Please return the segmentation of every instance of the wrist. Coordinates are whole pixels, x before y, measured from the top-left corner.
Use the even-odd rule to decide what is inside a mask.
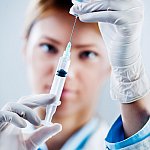
[[[130,103],[138,100],[145,96],[150,90],[150,84],[149,79],[145,71],[141,56],[140,56],[135,63],[132,64],[127,66],[121,67],[112,66],[111,83],[110,88],[110,92],[113,100],[118,100],[122,103]]]

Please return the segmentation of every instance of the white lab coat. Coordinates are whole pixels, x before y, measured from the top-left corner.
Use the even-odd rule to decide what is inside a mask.
[[[96,130],[95,131],[86,144],[85,143],[84,150],[105,150],[106,148],[105,142],[105,138],[108,132],[108,125],[107,127],[106,123],[101,122],[101,123],[98,129]]]
[[[100,121],[99,119],[97,128],[94,129],[94,131],[82,149],[73,148],[75,147],[72,145],[77,145],[73,143],[78,143],[79,145],[82,141],[83,140],[80,136],[84,134],[87,134],[88,131],[86,127],[85,126],[85,130],[78,131],[79,133],[70,140],[70,139],[65,143],[61,150],[150,150],[150,119],[147,123],[141,130],[131,137],[129,138],[136,139],[137,142],[138,137],[139,139],[140,134],[147,135],[142,141],[141,138],[139,142],[132,143],[134,142],[132,141],[130,145],[130,146],[125,147],[120,149],[114,148],[114,146],[111,147],[113,148],[109,148],[107,147],[108,142],[105,142],[105,139],[107,135],[108,131],[108,127],[106,123],[104,123],[101,119]],[[44,147],[39,150],[49,150],[45,147],[47,146],[45,144]],[[110,147],[111,144],[113,145],[117,143],[110,143],[109,142],[109,147]],[[126,139],[122,141],[118,143],[120,143],[124,142],[125,143],[127,139]],[[89,128],[90,126],[91,125],[87,126]],[[87,131],[86,133],[84,132]],[[84,130],[84,127],[83,128]]]
[[[86,125],[79,131],[77,131],[76,135],[74,135],[68,139],[61,149],[62,150],[105,150],[105,138],[108,132],[108,126],[104,121],[99,118],[95,118]],[[89,131],[89,130],[93,131],[92,130],[93,127],[94,131],[88,140],[82,148],[82,149],[77,148],[80,144],[85,138]],[[46,146],[47,145],[42,145],[40,150],[48,150]],[[86,136],[81,137],[81,135],[85,135]]]

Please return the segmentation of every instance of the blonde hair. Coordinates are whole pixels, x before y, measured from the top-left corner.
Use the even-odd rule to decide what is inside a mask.
[[[43,18],[43,17],[46,13],[47,12],[53,9],[61,9],[69,12],[70,9],[72,5],[71,0],[31,0],[31,2],[28,9],[27,10],[26,16],[25,18],[24,31],[23,35],[24,33],[24,38],[27,39],[28,39],[28,38],[30,34],[30,32],[32,28],[35,23],[36,22],[42,18]]]

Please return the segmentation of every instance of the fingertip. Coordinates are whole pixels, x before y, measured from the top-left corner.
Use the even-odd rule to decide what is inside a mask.
[[[69,13],[74,16],[78,16],[76,12],[74,11],[74,7],[71,7]]]
[[[46,104],[50,104],[56,101],[56,95],[52,94],[46,94],[44,98],[47,102],[48,103]],[[48,100],[49,101],[47,101],[47,100]]]
[[[62,125],[58,123],[54,123],[53,125],[54,129],[58,131],[59,133],[62,129]]]
[[[55,124],[51,124],[50,126],[44,126],[46,127],[44,128],[48,130],[50,135],[51,135],[51,137],[55,135],[61,131],[62,131],[62,125],[57,123],[53,123]]]
[[[53,94],[47,94],[47,96],[51,99],[55,98],[55,95]]]
[[[59,101],[55,103],[58,107],[59,106],[61,105],[61,101]]]
[[[20,128],[26,128],[27,126],[27,124],[25,120],[21,119],[19,121],[14,123],[14,124]]]
[[[45,142],[50,138],[54,136],[62,130],[62,126],[60,124],[56,123],[54,124],[53,124],[50,126],[43,126],[39,128],[36,130],[35,131],[30,137],[30,140],[27,142],[32,142],[30,143],[34,145],[32,146],[38,145],[36,146],[40,145]]]
[[[79,16],[79,20],[82,22],[89,22],[88,17],[88,15],[86,14],[81,15]]]
[[[49,94],[49,97],[52,103],[56,101],[56,95],[52,94]]]
[[[34,120],[33,124],[36,126],[40,126],[41,124],[41,120],[37,115],[36,118]]]

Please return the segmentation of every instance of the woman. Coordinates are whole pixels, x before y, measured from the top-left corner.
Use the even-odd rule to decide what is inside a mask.
[[[83,23],[78,20],[76,25],[75,32],[73,39],[71,55],[71,64],[61,98],[61,104],[57,109],[57,111],[54,116],[52,122],[57,122],[62,125],[63,129],[60,133],[47,141],[44,149],[65,149],[63,150],[72,149],[80,150],[83,149],[105,149],[104,143],[103,143],[106,136],[107,127],[100,118],[96,115],[95,110],[100,90],[103,84],[103,83],[110,73],[110,65],[108,60],[106,51],[97,23],[89,24],[91,23]],[[27,15],[27,18],[25,26],[25,42],[23,51],[27,66],[28,74],[33,94],[49,93],[58,61],[64,50],[69,40],[72,27],[75,18],[68,13],[72,5],[71,1],[57,1],[59,0],[52,1],[40,0],[38,1],[33,1]],[[147,95],[142,99],[143,94],[137,98],[142,100],[133,103],[133,98],[127,98],[129,104],[121,104],[123,124],[123,128],[120,117],[117,121],[121,127],[114,130],[114,125],[106,140],[110,143],[113,142],[115,143],[121,141],[134,134],[145,125],[149,130],[149,122],[146,124],[149,118],[149,108],[147,107],[148,101]],[[82,21],[94,21],[98,22],[96,17],[92,13],[91,9],[98,12],[100,8],[94,7],[101,2],[96,2],[94,3],[77,3],[71,8],[71,13],[77,14]],[[124,57],[121,58],[122,62],[120,63],[120,55],[113,56],[110,52],[109,55],[113,73],[116,73],[114,67],[115,69],[117,63],[124,65],[129,65],[124,59]],[[34,98],[28,97],[20,101],[20,103],[32,108]],[[44,101],[35,107],[39,106],[53,102],[48,100],[52,98],[45,97],[40,95],[41,97],[35,102]],[[44,119],[45,115],[45,108],[39,107],[38,112],[41,119]],[[35,142],[34,138],[31,137],[33,145],[39,145],[41,142]],[[118,134],[118,138],[114,139],[111,132]],[[114,148],[111,143],[106,145],[108,149]],[[105,42],[107,41],[106,33],[102,30]],[[130,118],[134,119],[132,125],[130,123]],[[129,114],[129,109],[136,110]],[[112,46],[108,43],[105,43],[107,47]],[[119,129],[123,131],[124,128],[124,132],[118,133]],[[119,149],[123,148],[120,142],[121,147],[115,146]],[[30,121],[31,123],[36,125],[35,121]],[[57,126],[56,132],[61,129]],[[19,113],[23,117],[28,120],[29,117],[25,117]],[[129,58],[128,62],[133,63]],[[124,42],[119,45],[124,46]],[[8,111],[8,106],[4,109]],[[119,100],[123,100],[122,96]],[[11,109],[15,107],[11,105]],[[136,122],[140,122],[138,126]],[[45,141],[46,137],[41,141]],[[90,17],[89,12],[91,13],[91,17]],[[141,140],[142,142],[146,137]]]
[[[73,37],[72,43],[71,58],[71,64],[61,98],[61,104],[58,108],[53,118],[53,122],[57,122],[61,124],[63,128],[62,132],[53,138],[46,142],[49,149],[58,149],[69,146],[70,149],[72,149],[71,142],[68,144],[65,142],[76,132],[89,122],[96,125],[90,128],[97,128],[93,133],[85,133],[88,134],[92,134],[92,136],[99,127],[102,131],[100,136],[102,139],[99,144],[103,147],[104,145],[101,141],[105,142],[103,141],[106,134],[106,126],[102,127],[103,121],[95,119],[92,123],[90,122],[95,114],[95,109],[99,94],[100,89],[103,83],[109,74],[110,70],[110,66],[107,57],[102,38],[99,31],[97,24],[87,24],[77,21],[75,29],[75,33]],[[24,50],[24,54],[27,64],[27,68],[29,73],[29,77],[33,93],[35,94],[48,93],[50,89],[53,79],[57,64],[59,59],[62,55],[69,40],[73,24],[75,18],[68,13],[69,10],[72,5],[71,1],[69,2],[65,2],[53,1],[54,4],[50,4],[47,6],[52,1],[44,2],[43,5],[39,6],[39,10],[42,8],[49,8],[37,15],[40,19],[35,18],[33,21],[31,14],[38,12],[38,10],[32,8],[28,16],[29,20],[32,19],[31,22],[27,20],[25,33],[25,39],[26,41]],[[45,109],[39,109],[39,114],[42,120],[45,116]],[[73,149],[81,149],[79,144]],[[31,26],[35,19],[38,20],[31,28]],[[67,146],[63,145],[66,143]]]

